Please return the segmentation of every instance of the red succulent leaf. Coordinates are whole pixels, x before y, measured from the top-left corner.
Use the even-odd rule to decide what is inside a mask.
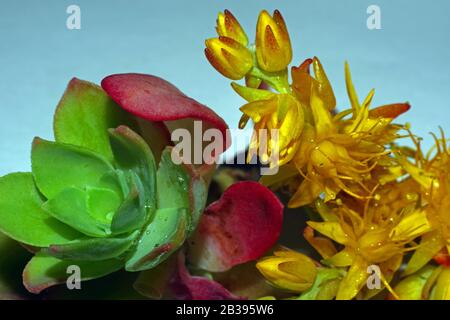
[[[175,298],[181,300],[242,300],[243,298],[232,294],[220,284],[206,277],[194,276],[190,275],[185,265],[184,253],[180,252],[178,257],[177,268],[173,277],[170,282],[170,287]]]
[[[203,215],[195,234],[190,241],[189,259],[196,267],[213,272],[220,272],[225,271],[236,265],[251,261],[259,258],[276,243],[281,232],[283,217],[283,205],[275,195],[266,187],[254,181],[242,181],[234,184],[225,191],[220,199],[208,206]]]
[[[170,83],[158,77],[144,74],[129,73],[110,75],[102,80],[101,85],[110,97],[125,110],[138,117],[153,122],[161,122],[188,119],[200,120],[209,128],[216,128],[221,131],[224,141],[223,140],[224,152],[229,146],[229,139],[226,139],[228,128],[224,120],[208,107],[183,94],[180,90]]]

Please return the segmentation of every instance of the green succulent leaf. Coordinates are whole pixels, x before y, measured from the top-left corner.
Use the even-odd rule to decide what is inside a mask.
[[[113,151],[115,161],[119,169],[128,173],[134,172],[141,181],[143,188],[143,200],[146,207],[151,213],[156,207],[156,164],[152,152],[146,142],[136,133],[126,126],[121,126],[117,128],[109,130],[111,147]],[[135,179],[131,179],[133,183],[137,183]]]
[[[192,196],[191,197],[191,219],[190,224],[188,230],[190,236],[195,230],[199,222],[205,207],[207,199],[208,190],[206,184],[202,178],[198,177],[198,178],[192,180],[191,189]]]
[[[89,185],[96,185],[102,177],[115,169],[102,157],[88,150],[72,145],[61,144],[43,140],[39,138],[34,139],[32,151],[32,169],[36,184],[43,195],[48,199],[55,197],[60,192],[68,187],[74,187],[83,188]]]
[[[82,235],[49,215],[41,208],[43,201],[35,186],[31,173],[13,173],[0,178],[0,231],[17,241],[34,246],[43,247],[52,244],[63,244],[69,242],[82,236]]]
[[[77,266],[80,270],[81,280],[88,280],[98,278],[119,270],[123,267],[123,261],[116,259],[112,259],[100,261],[63,260],[47,255],[44,253],[37,253],[28,263],[25,268],[23,274],[23,282],[28,291],[36,294],[47,288],[60,283],[65,283],[70,275],[71,275],[69,267],[72,266]]]
[[[98,153],[110,160],[113,160],[107,129],[116,127],[122,124],[132,125],[133,121],[132,116],[119,107],[104,91],[100,86],[92,83],[74,78],[70,82],[63,96],[58,105],[54,118],[54,132],[56,141],[62,143],[77,145]]]
[[[188,228],[189,235],[195,230],[205,206],[207,198],[207,185],[199,175],[195,173],[193,168],[187,165],[182,164],[176,165],[171,158],[171,148],[167,148],[162,154],[157,176],[157,200],[158,208],[178,207],[183,208],[189,208],[190,214],[190,220]]]
[[[135,184],[134,187],[129,191],[127,198],[123,202],[115,214],[111,224],[111,229],[112,233],[119,234],[131,231],[142,227],[145,222],[146,212],[141,200],[139,189]]]
[[[65,259],[77,260],[94,261],[105,260],[118,257],[129,249],[138,234],[138,230],[132,233],[122,237],[100,238],[95,238],[85,239],[62,245],[52,245],[48,248],[44,248],[42,252],[57,258],[67,260]]]
[[[118,209],[121,204],[122,198],[119,194],[110,189],[104,188],[92,187],[88,186],[86,189],[87,199],[87,209],[91,216],[97,220],[105,224],[110,224],[115,211]]]
[[[185,208],[166,208],[164,209],[158,209],[150,222],[142,233],[134,251],[128,259],[125,266],[127,271],[140,271],[150,269],[156,266],[167,258],[182,245],[186,238],[189,217]]]
[[[165,149],[162,154],[161,159],[157,173],[157,204],[158,208],[172,208],[176,207],[181,208],[190,208],[189,190],[190,182],[190,177],[184,165],[182,164],[176,165],[171,158],[171,149]]]
[[[100,221],[91,215],[88,204],[89,202],[88,193],[80,188],[70,187],[62,191],[53,198],[47,201],[42,207],[52,216],[86,235],[94,237],[103,237],[107,236],[111,233],[110,228],[110,224]]]

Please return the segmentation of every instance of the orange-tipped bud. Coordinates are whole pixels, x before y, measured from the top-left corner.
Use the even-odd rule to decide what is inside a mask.
[[[231,38],[221,36],[218,38],[213,38],[205,41],[206,47],[205,54],[212,66],[224,76],[233,80],[238,80],[244,77],[249,72],[253,65],[252,53],[244,46]]]
[[[258,63],[261,69],[270,72],[275,72],[283,70],[288,66],[292,59],[292,50],[289,36],[286,25],[281,15],[278,10],[275,10],[272,18],[267,11],[263,10],[260,14],[258,20],[256,34],[256,54]]]
[[[248,40],[247,36],[245,32],[237,20],[230,11],[226,10],[222,13],[221,11],[218,15],[216,30],[219,36],[222,36],[234,39],[242,45],[247,46],[248,44]]]

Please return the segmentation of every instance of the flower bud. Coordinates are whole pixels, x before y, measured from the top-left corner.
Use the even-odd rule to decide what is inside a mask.
[[[292,59],[292,50],[289,35],[284,21],[278,10],[275,10],[272,18],[267,11],[263,10],[260,14],[258,19],[256,35],[256,54],[258,63],[261,68],[262,69],[269,72],[275,72],[283,70],[288,66]]]
[[[266,279],[278,287],[296,292],[301,292],[310,288],[315,280],[317,273],[317,269],[313,261],[308,257],[300,253],[289,250],[284,250],[280,251],[276,251],[273,256],[264,258],[259,261],[256,266]]]
[[[224,76],[233,80],[239,80],[245,76],[253,66],[253,61],[251,53],[246,47],[231,38],[221,36],[218,38],[213,38],[205,41],[206,47],[205,54],[212,66]]]
[[[219,36],[229,37],[238,42],[244,46],[248,46],[248,40],[247,36],[245,32],[237,20],[230,11],[226,10],[222,13],[221,11],[218,15],[216,30]]]

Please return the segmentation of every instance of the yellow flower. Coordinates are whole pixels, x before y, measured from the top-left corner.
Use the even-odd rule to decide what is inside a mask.
[[[246,125],[248,119],[252,119],[254,123],[254,132],[249,146],[248,159],[257,154],[261,156],[263,162],[270,160],[270,166],[282,165],[291,160],[297,150],[299,139],[303,129],[304,117],[303,109],[300,103],[290,94],[276,94],[269,91],[245,87],[232,82],[232,85],[236,92],[249,102],[240,108],[244,115],[239,126],[242,128]]]
[[[450,255],[450,152],[450,148],[442,130],[440,140],[435,136],[435,144],[428,153],[424,155],[420,147],[418,140],[412,135],[411,136],[417,147],[415,158],[415,163],[411,163],[403,154],[398,155],[399,162],[403,167],[417,183],[417,188],[420,192],[422,201],[426,208],[427,216],[433,226],[433,230],[422,237],[420,245],[413,255],[407,266],[405,273],[407,275],[411,274],[422,268],[426,264],[441,251],[444,256]]]
[[[218,15],[217,21],[216,30],[219,36],[229,37],[238,42],[244,46],[248,46],[248,40],[247,36],[245,32],[237,20],[230,11],[224,9],[224,13],[220,12]]]
[[[237,41],[231,38],[221,36],[218,38],[213,38],[205,41],[206,47],[205,54],[210,63],[223,75],[228,78],[235,80],[241,79],[249,72],[253,65],[253,58],[250,50]]]
[[[309,97],[305,92],[306,89],[296,91],[303,101],[309,101],[309,107],[305,110],[307,120],[300,139],[301,143],[294,159],[296,166],[304,179],[289,202],[289,207],[297,207],[312,203],[320,194],[324,193],[326,202],[335,198],[340,191],[344,191],[354,197],[361,199],[367,198],[371,192],[371,186],[386,182],[380,181],[373,183],[374,172],[381,169],[390,170],[391,175],[396,172],[389,167],[397,166],[389,155],[390,151],[385,145],[391,143],[398,137],[397,132],[402,126],[390,123],[396,116],[410,108],[408,104],[395,104],[369,110],[374,91],[372,90],[361,105],[355,92],[348,67],[346,64],[346,77],[347,89],[352,107],[335,115],[331,112],[334,107],[334,95],[330,94],[331,89],[319,61],[316,74],[321,74],[322,80],[311,79],[311,92]]]
[[[292,50],[289,36],[286,25],[279,11],[275,10],[272,17],[267,11],[263,10],[260,14],[257,22],[256,41],[256,55],[259,67],[264,70],[270,72],[275,72],[284,70],[288,66],[292,59]]]
[[[273,256],[266,257],[259,260],[256,266],[263,276],[275,286],[295,292],[301,292],[310,288],[314,282],[317,272],[317,268],[313,260],[303,254],[287,249],[283,249],[281,250],[275,251]]]
[[[416,238],[431,230],[430,225],[423,210],[415,208],[415,204],[398,211],[379,211],[380,206],[373,204],[369,206],[369,202],[352,204],[355,210],[345,205],[337,206],[329,210],[320,200],[318,210],[325,222],[317,222],[309,221],[308,226],[330,239],[343,246],[342,250],[333,255],[332,243],[321,238],[323,243],[318,243],[312,234],[305,238],[323,255],[323,263],[335,267],[348,267],[347,274],[340,284],[336,299],[353,299],[365,285],[369,274],[366,269],[371,265],[377,265],[381,271],[381,281],[392,292],[388,282],[401,265],[403,254],[412,249],[408,245]]]
[[[249,156],[254,155],[259,148],[260,155],[262,150],[262,161],[266,162],[269,158],[271,166],[280,166],[291,160],[297,149],[301,133],[303,128],[304,116],[302,107],[291,95],[285,94],[279,94],[268,100],[255,101],[243,106],[240,110],[254,121],[254,132],[249,147]],[[266,137],[265,132],[267,132],[267,139]]]

